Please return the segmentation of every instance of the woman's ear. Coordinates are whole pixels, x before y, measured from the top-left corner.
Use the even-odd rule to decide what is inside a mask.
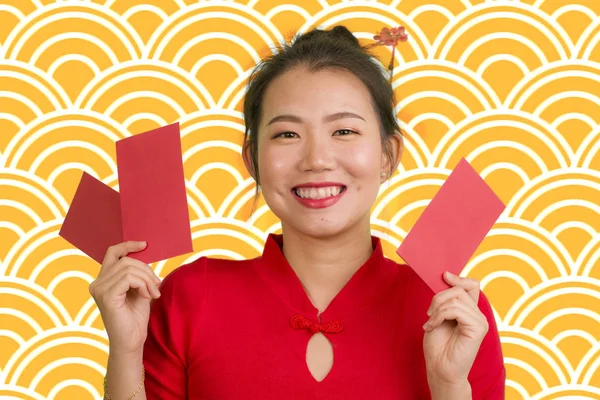
[[[245,166],[248,172],[256,182],[255,166],[252,157],[252,146],[248,140],[246,143],[245,141],[242,151],[242,156],[244,163]]]
[[[389,152],[385,151],[384,164],[382,167],[382,169],[385,174],[385,180],[392,176],[394,172],[398,168],[404,149],[404,145],[402,136],[398,133],[395,134],[387,138],[386,146],[389,148]],[[391,160],[389,156],[392,156]]]
[[[397,169],[399,165],[403,154],[404,148],[404,141],[402,135],[399,133],[395,133],[392,138],[393,142],[394,150],[393,154],[395,155],[394,162],[392,166],[391,173],[392,173],[397,170]]]

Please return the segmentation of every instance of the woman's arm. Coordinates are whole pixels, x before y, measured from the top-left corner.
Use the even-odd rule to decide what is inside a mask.
[[[193,360],[194,354],[191,347],[195,341],[195,335],[198,331],[197,327],[202,324],[202,318],[207,291],[206,277],[207,273],[207,260],[204,256],[188,264],[178,267],[164,278],[160,287],[161,297],[152,301],[148,329],[148,333],[143,350],[143,364],[145,368],[145,387],[147,400],[186,400],[188,396],[188,366]]]
[[[141,384],[141,389],[138,394],[133,398],[136,400],[147,400],[144,386],[142,383],[142,369],[143,351],[136,354],[126,355],[115,353],[109,353],[106,378],[107,392],[112,400],[127,399],[136,392]]]
[[[431,318],[423,327],[425,331],[423,342],[427,371],[427,379],[433,399],[444,398],[444,399],[457,398],[484,400],[497,400],[504,399],[504,386],[505,372],[499,336],[492,309],[487,298],[480,290],[479,281],[450,274],[444,274],[444,279],[454,287],[439,292],[433,297],[428,314]],[[456,324],[448,324],[448,320],[456,320]]]
[[[110,351],[107,366],[106,383],[105,398],[113,400],[125,400],[136,394],[131,400],[187,400],[187,362],[186,357],[190,322],[186,311],[196,299],[188,288],[201,287],[203,274],[200,270],[200,280],[189,279],[190,273],[182,278],[183,266],[173,271],[163,279],[160,289],[162,295],[150,303],[150,311],[147,329],[147,337],[142,348],[138,351],[125,353],[117,351]],[[142,377],[143,366],[145,366],[144,381]]]
[[[480,347],[479,351],[469,375],[469,379],[473,394],[473,399],[482,400],[503,400],[505,396],[505,390],[506,372],[499,333],[490,302],[483,292],[481,292],[479,303],[479,308],[486,317],[489,325],[489,329]]]

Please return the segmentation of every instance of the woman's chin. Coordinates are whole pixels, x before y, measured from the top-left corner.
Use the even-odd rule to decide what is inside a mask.
[[[329,221],[318,218],[314,219],[305,219],[301,221],[297,221],[292,225],[290,227],[299,233],[306,236],[322,239],[339,235],[348,230],[351,226],[335,221]]]
[[[342,235],[360,226],[364,223],[369,224],[369,210],[361,217],[354,213],[348,212],[347,207],[341,204],[336,204],[335,206],[316,210],[312,210],[294,207],[271,207],[271,209],[281,222],[283,230],[291,230],[296,232],[301,235],[322,239]],[[354,211],[360,207],[353,207]]]

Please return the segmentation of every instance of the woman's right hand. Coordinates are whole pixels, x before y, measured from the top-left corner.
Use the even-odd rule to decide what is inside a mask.
[[[142,351],[147,335],[151,299],[161,296],[158,287],[161,282],[150,266],[138,260],[126,256],[130,253],[142,251],[145,247],[147,242],[126,241],[108,248],[98,276],[89,286],[89,290],[98,307],[109,338],[110,346],[110,351],[120,354],[131,354]]]

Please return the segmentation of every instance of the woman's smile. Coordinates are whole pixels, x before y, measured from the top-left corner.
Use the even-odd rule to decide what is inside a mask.
[[[296,186],[291,191],[294,196],[300,204],[308,208],[322,208],[329,207],[338,202],[346,191],[347,187],[345,185],[333,182],[317,182],[313,183],[308,183]]]

